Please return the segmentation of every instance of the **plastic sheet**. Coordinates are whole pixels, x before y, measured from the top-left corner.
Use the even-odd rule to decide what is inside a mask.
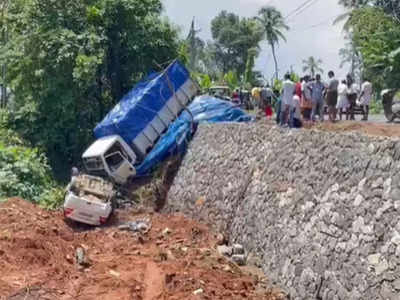
[[[187,69],[177,61],[176,61],[163,72],[159,73],[153,73],[144,80],[136,85],[130,92],[125,95],[122,99],[107,115],[100,124],[97,125],[94,131],[95,138],[99,138],[112,135],[120,135],[130,146],[138,135],[142,133],[152,120],[159,114],[173,94],[172,90],[177,91],[184,85],[186,81],[190,79],[190,75]]]
[[[143,176],[148,174],[159,164],[171,156],[184,154],[193,135],[197,127],[198,123],[245,122],[252,122],[253,118],[242,110],[230,102],[221,100],[210,96],[197,97],[188,107],[188,111],[184,111],[176,121],[172,123],[167,132],[163,135],[150,153],[146,157],[144,161],[136,168],[138,176]]]

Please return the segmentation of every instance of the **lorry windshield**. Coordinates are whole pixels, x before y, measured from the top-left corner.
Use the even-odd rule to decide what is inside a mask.
[[[110,169],[110,170],[114,172],[114,171],[118,170],[121,165],[124,161],[124,159],[120,152],[116,152],[114,153],[109,155],[105,157],[106,162]]]
[[[104,170],[104,168],[102,160],[100,157],[91,157],[87,158],[84,158],[84,162],[85,166],[88,171],[103,170]]]

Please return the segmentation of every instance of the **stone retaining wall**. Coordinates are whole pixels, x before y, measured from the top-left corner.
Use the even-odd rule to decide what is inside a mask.
[[[242,243],[249,252],[261,258],[260,263],[268,276],[291,295],[291,299],[400,299],[400,141],[387,138],[376,138],[353,133],[347,134],[312,131],[290,131],[258,124],[224,124],[220,125],[201,125],[169,192],[167,211],[179,211],[212,225],[218,230],[228,233],[232,242]]]

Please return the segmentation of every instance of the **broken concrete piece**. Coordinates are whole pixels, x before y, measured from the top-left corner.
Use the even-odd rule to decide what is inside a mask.
[[[229,246],[221,245],[223,246],[218,246],[217,249],[218,253],[223,256],[227,256],[229,257],[233,254],[233,250],[232,247],[227,247]]]
[[[78,247],[76,250],[75,254],[76,262],[80,267],[86,267],[90,266],[89,260],[88,260],[86,256],[86,252],[82,247]]]
[[[196,295],[202,294],[204,292],[203,289],[200,288],[200,289],[194,291],[193,294]]]
[[[237,254],[241,255],[245,253],[244,248],[242,245],[238,244],[234,244],[233,247],[233,254]]]
[[[151,224],[149,220],[136,220],[138,221],[134,221],[128,222],[119,226],[118,227],[119,230],[125,230],[135,232],[139,232],[143,234],[145,234],[150,230],[151,226]]]
[[[165,228],[162,233],[163,236],[167,236],[168,235],[172,232],[169,228]]]
[[[240,266],[244,266],[246,263],[246,257],[243,255],[234,255],[231,257],[232,261],[233,261]]]

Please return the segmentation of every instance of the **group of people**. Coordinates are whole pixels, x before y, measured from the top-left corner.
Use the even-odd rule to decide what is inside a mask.
[[[355,120],[354,111],[357,103],[363,109],[363,121],[368,121],[369,105],[373,95],[372,85],[369,81],[365,79],[359,92],[358,86],[349,74],[345,80],[340,82],[336,79],[333,71],[328,72],[328,79],[327,83],[322,82],[321,75],[317,74],[314,79],[307,75],[302,78],[296,83],[291,80],[290,74],[286,74],[283,82],[281,91],[274,91],[267,85],[260,89],[253,89],[252,96],[258,100],[259,112],[265,113],[268,119],[273,116],[272,104],[275,99],[275,110],[277,123],[284,127],[300,128],[306,123],[312,123],[318,121],[323,122],[326,109],[327,107],[328,118],[330,122],[336,122],[338,113],[341,121],[344,115],[347,120]]]

